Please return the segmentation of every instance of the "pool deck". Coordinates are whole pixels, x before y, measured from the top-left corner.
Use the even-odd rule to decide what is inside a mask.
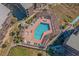
[[[22,35],[24,39],[25,42],[29,41],[29,42],[33,43],[37,43],[38,44],[42,43],[44,36],[46,36],[48,34],[52,33],[52,31],[50,19],[39,18],[32,27],[33,28],[27,29],[25,29],[23,35]],[[42,38],[40,40],[36,40],[34,37],[34,32],[37,27],[41,22],[44,23],[45,23],[49,24],[50,30],[47,31],[43,33]]]

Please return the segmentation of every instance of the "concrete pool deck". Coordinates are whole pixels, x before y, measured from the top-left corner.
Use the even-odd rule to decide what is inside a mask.
[[[28,41],[32,43],[37,43],[38,44],[42,43],[44,37],[48,34],[52,33],[52,31],[50,19],[40,18],[39,18],[32,27],[33,28],[25,29],[23,35],[22,36],[25,42],[27,43]],[[34,37],[34,32],[37,27],[40,23],[44,23],[48,24],[50,29],[48,31],[44,32],[40,40],[36,40]]]

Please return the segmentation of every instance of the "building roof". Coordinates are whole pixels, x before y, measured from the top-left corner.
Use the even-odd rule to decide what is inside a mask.
[[[6,19],[8,14],[10,11],[8,8],[1,4],[0,5],[0,30],[2,27],[2,25]]]
[[[72,34],[69,40],[68,40],[66,44],[71,47],[77,50],[78,52],[79,50],[79,34],[77,35]]]

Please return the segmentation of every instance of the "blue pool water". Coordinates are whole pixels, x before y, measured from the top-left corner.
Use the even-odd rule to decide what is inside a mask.
[[[36,40],[40,40],[44,32],[49,30],[49,24],[44,23],[40,23],[37,28],[36,28],[34,33],[34,37]]]

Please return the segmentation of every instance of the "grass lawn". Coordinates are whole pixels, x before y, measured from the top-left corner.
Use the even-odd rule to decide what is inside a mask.
[[[8,55],[11,56],[37,56],[38,53],[40,53],[44,56],[46,56],[47,55],[45,51],[38,50],[36,49],[28,48],[20,46],[15,46],[17,47],[12,48],[9,53]]]

